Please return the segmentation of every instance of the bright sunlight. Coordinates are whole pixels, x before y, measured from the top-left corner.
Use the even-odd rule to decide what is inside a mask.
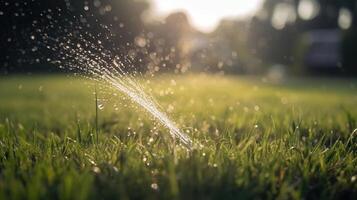
[[[154,14],[160,17],[176,11],[183,11],[187,13],[191,20],[192,25],[198,29],[205,32],[209,32],[213,30],[218,24],[221,19],[225,18],[242,17],[246,17],[254,14],[254,12],[260,7],[262,0],[225,0],[221,1],[193,0],[153,0],[153,8]]]

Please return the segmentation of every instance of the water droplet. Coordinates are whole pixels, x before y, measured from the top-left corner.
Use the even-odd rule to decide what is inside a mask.
[[[89,10],[89,6],[85,5],[87,6],[84,6],[84,10],[87,11]]]
[[[98,174],[101,172],[100,168],[95,166],[95,168],[94,166],[92,170],[94,170],[92,171]]]
[[[158,184],[156,183],[152,183],[151,186],[152,189],[154,190],[158,190]]]
[[[142,48],[146,46],[147,43],[145,38],[140,36],[139,36],[135,38],[135,44],[140,47],[142,47]]]
[[[108,12],[110,12],[112,9],[111,5],[106,5],[105,7],[105,11]]]
[[[29,37],[33,40],[35,40],[35,36],[33,35],[32,35]]]
[[[103,110],[104,109],[104,105],[102,104],[98,104],[98,109]]]
[[[114,108],[115,111],[118,111],[119,109],[117,105],[115,105]]]

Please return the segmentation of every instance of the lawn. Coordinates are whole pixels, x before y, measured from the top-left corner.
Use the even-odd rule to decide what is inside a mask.
[[[160,106],[197,145],[190,152],[172,139],[167,130],[156,122],[142,109],[120,94],[80,78],[56,75],[0,76],[0,199],[207,199],[357,199],[357,131],[357,79],[297,78],[274,83],[259,77],[247,77],[200,75],[172,76],[162,75],[142,81],[148,93],[155,97]],[[94,94],[96,86],[98,93],[98,111],[97,115]]]

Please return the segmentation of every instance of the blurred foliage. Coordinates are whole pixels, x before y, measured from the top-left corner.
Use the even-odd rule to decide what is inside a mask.
[[[2,71],[34,71],[48,68],[49,63],[37,60],[37,56],[29,51],[32,47],[27,40],[33,28],[34,21],[42,22],[44,26],[51,26],[51,21],[58,21],[65,24],[72,20],[80,23],[83,31],[89,32],[100,39],[106,40],[102,33],[102,26],[106,25],[116,36],[115,40],[109,40],[113,44],[107,45],[108,49],[121,48],[120,54],[129,56],[137,69],[151,73],[168,71],[178,73],[184,73],[188,70],[225,73],[260,73],[269,71],[270,67],[276,65],[285,66],[284,69],[293,73],[305,73],[313,70],[305,60],[312,46],[311,41],[307,43],[306,36],[318,30],[323,30],[327,31],[336,30],[336,37],[342,40],[337,43],[339,51],[334,53],[340,59],[326,68],[316,68],[318,73],[328,72],[334,74],[352,74],[357,73],[357,60],[355,54],[357,43],[357,3],[353,0],[265,0],[262,6],[251,19],[224,19],[213,33],[201,33],[192,27],[185,13],[179,12],[171,14],[161,21],[152,21],[142,20],[150,6],[149,2],[144,0],[99,0],[87,1],[83,0],[75,1],[66,0],[62,1],[19,1],[9,2],[2,0],[0,4],[5,8],[2,26],[5,31],[1,31],[1,55]],[[344,13],[343,19],[348,21],[341,27],[341,17]],[[57,12],[61,16],[50,15]],[[42,55],[49,54],[45,50]]]
[[[335,72],[348,74],[357,72],[356,64],[357,59],[352,57],[355,53],[357,44],[356,42],[357,36],[356,32],[357,28],[357,2],[353,0],[344,1],[334,0],[266,0],[261,9],[251,22],[250,38],[249,42],[251,46],[250,50],[254,52],[264,65],[271,63],[278,63],[286,65],[293,65],[300,63],[300,68],[307,70],[302,56],[296,54],[303,38],[306,33],[317,30],[340,30],[342,37],[342,41],[340,44],[341,63],[335,63]],[[339,26],[339,20],[341,9],[347,9],[351,13],[352,19],[352,25],[346,30],[342,30]],[[316,4],[317,14],[309,19],[302,19],[299,12],[303,12],[310,8],[299,8],[300,4],[306,3],[309,2]],[[277,9],[281,5],[293,15],[291,20],[283,21],[278,27],[274,27],[274,15],[280,16],[280,19],[287,16],[277,13],[286,11]]]

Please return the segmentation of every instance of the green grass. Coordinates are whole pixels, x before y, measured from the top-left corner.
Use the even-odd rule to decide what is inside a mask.
[[[104,109],[96,111],[93,84],[80,79],[61,76],[13,76],[0,78],[0,199],[199,199],[357,199],[357,133],[351,134],[357,127],[357,80],[301,79],[289,80],[279,84],[265,83],[256,77],[193,76],[163,76],[152,79],[144,85],[152,89],[151,93],[176,123],[202,147],[188,152],[169,137],[167,130],[156,123],[143,110],[132,105],[120,95],[114,97],[98,89],[98,104],[104,103]],[[98,143],[96,136],[98,127]]]

